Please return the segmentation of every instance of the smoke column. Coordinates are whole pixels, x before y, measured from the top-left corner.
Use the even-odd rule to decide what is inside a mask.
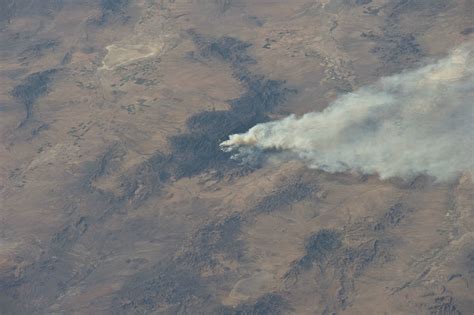
[[[376,83],[362,88],[338,98],[323,111],[307,113],[301,117],[290,116],[278,121],[258,124],[245,133],[231,135],[228,140],[221,143],[221,149],[234,152],[234,157],[243,157],[267,151],[281,151],[306,162],[309,167],[334,172],[353,170],[368,174],[377,174],[383,179],[393,177],[408,178],[418,174],[427,174],[435,177],[439,180],[450,180],[465,171],[472,172],[474,165],[473,149],[474,145],[474,43],[470,43],[453,50],[449,56],[436,62],[414,70],[383,78]]]

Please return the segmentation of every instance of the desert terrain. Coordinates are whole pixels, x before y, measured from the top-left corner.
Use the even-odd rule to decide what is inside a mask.
[[[213,0],[0,0],[0,314],[454,314],[474,314],[474,203],[472,175],[467,172],[450,181],[438,181],[429,176],[381,179],[377,174],[367,175],[354,172],[332,173],[309,168],[300,160],[240,162],[218,146],[232,134],[244,132],[256,124],[325,109],[334,99],[386,76],[410,70],[448,55],[453,48],[474,40],[474,2],[465,0]]]

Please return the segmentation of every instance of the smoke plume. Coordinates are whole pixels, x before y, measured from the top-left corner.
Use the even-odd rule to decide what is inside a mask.
[[[383,78],[376,83],[340,97],[323,111],[307,113],[301,117],[290,116],[278,121],[258,124],[245,133],[232,135],[221,144],[222,150],[234,152],[234,157],[252,159],[252,155],[267,151],[282,151],[305,161],[309,167],[334,172],[353,170],[368,174],[377,174],[383,179],[393,177],[409,178],[418,174],[425,174],[433,176],[440,180],[449,180],[464,171],[472,171],[474,167],[473,149],[474,145],[474,62],[473,43],[454,49],[449,56],[436,62],[414,70]]]

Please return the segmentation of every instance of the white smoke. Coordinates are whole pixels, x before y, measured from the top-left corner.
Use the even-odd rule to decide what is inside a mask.
[[[375,84],[361,88],[354,92],[340,97],[322,112],[308,113],[299,118],[293,115],[278,121],[258,124],[245,133],[231,135],[228,140],[220,144],[224,151],[234,151],[237,156],[247,155],[268,150],[285,151],[307,162],[310,167],[332,172],[354,170],[369,174],[377,173],[383,179],[391,177],[408,178],[418,174],[427,174],[435,177],[439,180],[451,179],[464,171],[472,171],[474,167],[474,62],[473,43],[456,48],[448,57],[418,69],[383,78]]]

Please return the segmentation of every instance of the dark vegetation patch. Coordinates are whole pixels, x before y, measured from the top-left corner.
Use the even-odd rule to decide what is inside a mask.
[[[368,240],[357,245],[349,246],[343,242],[341,233],[333,230],[324,229],[318,232],[307,239],[305,246],[305,255],[294,263],[293,267],[284,276],[285,281],[289,281],[288,284],[297,282],[299,276],[304,272],[315,272],[318,274],[317,279],[321,279],[322,283],[327,282],[339,287],[337,293],[334,297],[334,312],[339,308],[344,309],[350,304],[351,294],[354,289],[354,279],[360,276],[366,268],[381,258],[383,253],[379,248],[381,243],[377,240]]]
[[[371,0],[355,0],[355,4],[360,6],[361,5],[366,5],[371,3],[373,1]]]
[[[382,231],[388,228],[392,228],[398,225],[401,221],[411,210],[404,205],[400,203],[397,203],[388,209],[384,215],[374,227],[374,230],[378,231]]]
[[[158,192],[162,185],[167,182],[170,177],[170,157],[159,152],[157,152],[149,159],[138,167],[131,176],[125,175],[122,181],[123,195],[118,199],[121,201],[128,201],[136,207],[138,206],[150,196],[154,193]]]
[[[90,171],[90,175],[86,185],[90,185],[93,181],[98,179],[101,177],[108,175],[119,167],[120,163],[123,159],[126,154],[125,148],[119,144],[121,143],[115,143],[108,148],[96,161],[92,163]]]
[[[247,54],[247,49],[252,46],[252,45],[235,38],[226,36],[216,39],[210,39],[202,35],[197,33],[193,30],[189,30],[188,33],[191,37],[199,50],[199,54],[203,57],[208,58],[212,57],[221,59],[235,66],[242,66],[245,64],[252,64],[256,61]]]
[[[43,56],[45,53],[53,51],[58,47],[59,43],[57,40],[52,39],[48,39],[32,45],[28,47],[20,53],[20,57],[19,60],[22,61],[26,60],[28,58],[37,58]]]
[[[256,300],[254,303],[247,303],[238,305],[234,308],[226,306],[221,307],[217,309],[214,313],[216,315],[270,315],[268,314],[276,315],[283,314],[291,310],[291,308],[286,300],[281,296],[277,294],[273,293],[269,293],[264,295]]]
[[[245,77],[246,83],[249,88],[240,98],[229,101],[231,109],[227,111],[204,111],[189,118],[187,124],[189,132],[172,137],[169,140],[173,151],[172,156],[175,166],[175,174],[176,178],[185,177],[191,177],[209,169],[213,169],[223,172],[231,168],[240,167],[238,162],[230,159],[231,154],[221,150],[219,144],[228,138],[231,134],[244,132],[256,124],[261,122],[268,121],[268,117],[264,115],[284,100],[289,91],[283,87],[283,82],[254,77],[250,78]]]
[[[261,213],[268,213],[272,212],[281,208],[303,200],[311,196],[315,192],[316,188],[313,184],[309,183],[302,182],[298,180],[290,180],[281,187],[274,192],[264,197],[253,209],[254,212]]]
[[[95,181],[101,178],[109,175],[113,172],[118,169],[122,161],[126,154],[125,148],[119,143],[115,143],[106,149],[104,153],[95,160],[90,162],[85,165],[85,176],[81,183],[83,189],[87,192],[99,196],[114,208],[120,205],[123,197],[117,196],[110,192],[102,190],[94,185]],[[122,185],[129,182],[128,181],[124,181]]]
[[[51,83],[53,75],[58,71],[55,69],[51,69],[45,71],[34,73],[30,75],[19,85],[14,88],[11,93],[13,97],[22,103],[25,107],[26,115],[20,126],[24,125],[27,121],[31,119],[33,115],[33,106],[37,99],[46,94]]]
[[[88,218],[84,217],[81,217],[75,222],[65,226],[62,230],[55,234],[52,240],[52,248],[63,248],[68,244],[75,243],[79,238],[82,235],[86,232],[89,226]]]
[[[103,14],[111,14],[124,13],[126,8],[129,4],[130,0],[101,0],[100,2],[100,6]]]
[[[380,241],[376,240],[370,240],[355,247],[345,247],[343,251],[341,256],[336,258],[335,262],[340,269],[346,274],[351,274],[352,277],[360,276],[363,271],[373,262],[378,258],[381,253],[379,249],[380,245]]]
[[[465,36],[474,33],[474,27],[469,27],[465,28],[462,32],[461,30],[460,34]]]
[[[105,150],[105,152],[94,161],[89,162],[85,167],[86,174],[82,182],[82,186],[87,192],[97,194],[108,200],[110,204],[114,205],[114,208],[123,206],[125,202],[129,202],[132,206],[137,207],[152,194],[159,191],[163,183],[167,182],[170,175],[168,172],[170,168],[170,157],[159,152],[155,153],[152,157],[142,163],[130,173],[121,176],[120,181],[120,194],[115,194],[101,189],[95,186],[94,182],[99,179],[110,175],[118,170],[126,154],[126,150],[121,143],[115,143]]]
[[[328,259],[330,254],[331,254],[342,246],[341,236],[339,232],[332,230],[325,230],[320,231],[313,235],[306,241],[305,248],[305,255],[297,262],[297,266],[307,269],[311,267],[314,262],[321,262]]]
[[[169,304],[177,304],[185,302],[189,298],[194,295],[203,294],[203,289],[200,284],[199,277],[195,274],[187,270],[180,270],[171,263],[162,263],[155,266],[146,272],[140,273],[128,282],[121,293],[122,301],[119,305],[122,311],[136,313],[145,313],[155,310],[158,305]]]
[[[64,56],[61,61],[61,65],[66,65],[70,63],[72,59],[72,52],[68,51],[70,52],[67,52]]]
[[[130,4],[130,0],[100,0],[100,4],[101,14],[100,19],[92,21],[95,25],[101,26],[114,19],[116,20],[117,18],[123,22],[127,21],[129,17],[126,13],[128,8]]]
[[[305,253],[300,259],[295,262],[293,266],[285,276],[287,279],[297,277],[301,272],[310,270],[315,266],[320,273],[325,273],[327,268],[333,268],[339,276],[339,281],[343,282],[348,278],[358,277],[367,266],[380,256],[381,252],[379,249],[381,243],[377,240],[371,240],[361,243],[356,246],[348,246],[344,245],[341,234],[335,230],[323,229],[313,235],[306,240],[305,249]]]
[[[229,155],[219,149],[219,140],[206,133],[197,134],[188,133],[172,137],[171,137],[169,141],[174,154],[172,154],[173,167],[176,178],[191,177],[200,173],[205,170],[213,167],[218,168],[226,164],[230,157]]]
[[[425,189],[435,182],[435,178],[423,174],[418,176],[407,182],[402,182],[399,186],[404,189],[408,189],[412,191],[417,190],[423,190]]]
[[[252,127],[256,122],[261,120],[264,117],[257,117],[251,113],[248,117],[244,114],[240,115],[234,111],[204,111],[189,118],[187,122],[187,126],[190,131],[200,136],[206,135],[211,138],[220,139],[228,136],[228,130],[244,130],[249,127]]]
[[[392,30],[394,29],[390,29],[382,35],[377,35],[370,32],[361,34],[362,38],[367,38],[375,42],[376,46],[370,51],[379,57],[384,64],[384,68],[389,71],[392,72],[414,65],[421,60],[424,54],[414,35],[413,34],[399,33]]]
[[[380,11],[383,8],[381,7],[376,7],[368,6],[370,7],[366,7],[364,11],[365,14],[374,15],[372,16],[377,16]]]
[[[433,306],[429,307],[428,314],[431,315],[440,315],[438,314],[447,315],[460,315],[462,314],[457,308],[453,301],[453,298],[450,296],[442,296],[436,298]]]
[[[187,246],[188,250],[180,257],[178,258],[177,262],[195,270],[200,270],[204,268],[213,268],[217,267],[219,263],[214,256],[219,253],[226,259],[239,261],[243,258],[244,246],[243,241],[237,239],[241,232],[242,218],[237,213],[225,219],[221,222],[212,223],[199,230],[191,239],[191,243]]]
[[[157,310],[161,308],[166,308],[168,314],[190,314],[196,311],[196,309],[205,309],[210,298],[207,288],[201,279],[198,274],[188,269],[184,269],[177,265],[172,261],[164,261],[154,266],[148,270],[141,272],[131,278],[123,287],[117,299],[113,302],[114,313],[119,314],[146,314]],[[191,306],[197,307],[194,310]]]
[[[397,18],[402,15],[410,13],[416,11],[423,11],[427,14],[433,15],[434,16],[450,8],[453,2],[452,0],[433,0],[429,1],[421,0],[396,0],[389,3],[390,7],[389,6],[390,11],[389,18]]]
[[[474,274],[474,250],[471,250],[464,254],[463,260],[465,268],[468,272],[470,274]]]
[[[387,179],[391,184],[398,188],[409,191],[423,191],[432,186],[436,183],[436,178],[425,174],[421,174],[407,179],[395,178]]]
[[[65,0],[43,0],[39,1],[35,0],[0,0],[0,29],[2,26],[2,24],[9,24],[13,18],[23,16],[28,16],[43,15],[49,17],[60,11],[63,7]]]

